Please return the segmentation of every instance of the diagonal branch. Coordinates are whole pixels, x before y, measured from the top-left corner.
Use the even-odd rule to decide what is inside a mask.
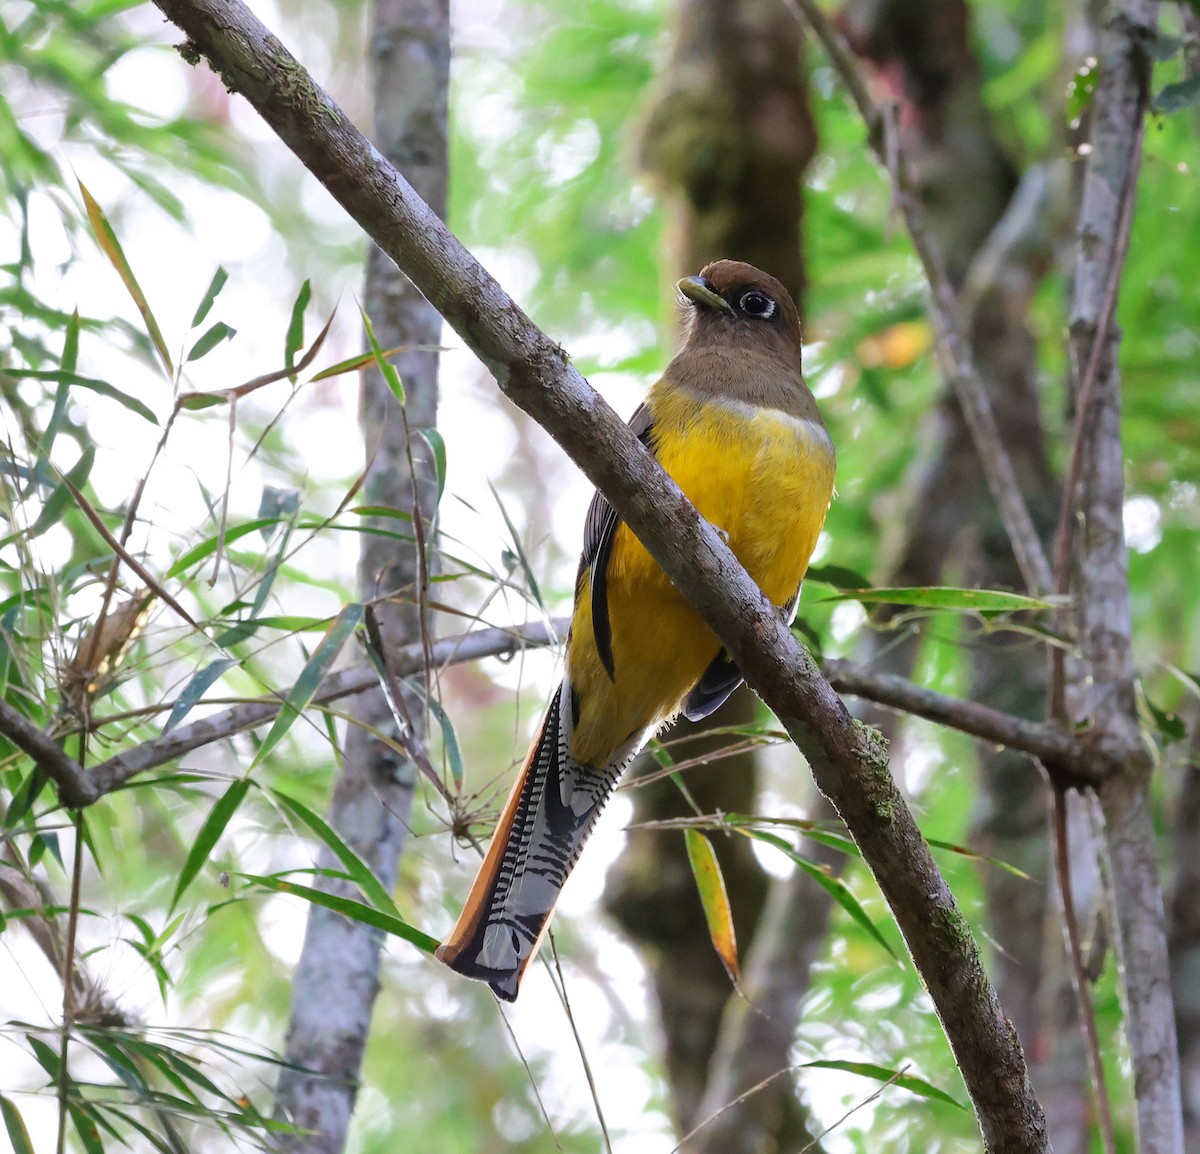
[[[189,36],[188,58],[207,57],[229,87],[242,93],[352,216],[397,263],[492,371],[505,394],[542,424],[594,482],[708,624],[808,758],[818,784],[836,805],[889,902],[942,1020],[973,1101],[987,1149],[1019,1152],[1048,1150],[1043,1113],[1031,1091],[1023,1053],[983,968],[977,945],[887,769],[886,751],[877,734],[854,721],[815,664],[724,543],[617,416],[574,370],[563,351],[534,325],[248,9],[236,0],[155,0]]]
[[[1058,727],[1037,723],[980,704],[943,695],[906,680],[841,658],[825,661],[821,671],[835,690],[944,725],[979,739],[1019,750],[1082,780],[1097,779],[1109,764],[1105,751]],[[86,807],[140,773],[162,766],[195,750],[272,722],[282,707],[285,693],[275,698],[246,701],[135,746],[86,771],[55,742],[10,705],[0,700],[0,733],[29,756],[57,783],[63,805]],[[389,668],[399,679],[421,671],[430,659],[435,667],[458,664],[555,644],[567,629],[568,618],[555,618],[517,628],[490,627],[436,640],[428,651],[421,641],[406,645],[389,655]],[[358,665],[327,675],[311,700],[318,707],[377,687],[379,673],[370,665]]]
[[[168,763],[196,749],[271,722],[283,707],[285,695],[275,698],[244,702],[134,747],[98,765],[85,775],[98,797],[117,788],[137,774]],[[557,628],[566,622],[551,620],[516,629],[493,627],[441,639],[428,648],[421,640],[402,647],[389,655],[389,665],[396,677],[405,677],[424,670],[431,659],[434,666],[464,663],[549,645],[560,635]],[[312,700],[312,705],[322,705],[378,687],[379,675],[371,665],[359,665],[326,676]]]
[[[0,733],[34,760],[36,765],[56,783],[62,803],[71,808],[85,807],[95,802],[103,793],[89,773],[54,740],[11,705],[0,699]]]

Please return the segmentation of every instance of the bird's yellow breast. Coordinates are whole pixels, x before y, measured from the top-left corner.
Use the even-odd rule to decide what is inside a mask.
[[[773,603],[784,605],[795,595],[824,522],[833,489],[834,453],[827,433],[818,422],[728,399],[701,398],[660,381],[646,400],[653,420],[652,440],[658,459],[697,508],[727,539],[734,553]],[[597,655],[587,591],[577,600],[568,655],[568,672],[579,706],[572,753],[580,762],[602,766],[630,736],[669,719],[721,648],[716,638],[623,523],[617,531],[609,562],[607,589],[614,671],[611,679]]]

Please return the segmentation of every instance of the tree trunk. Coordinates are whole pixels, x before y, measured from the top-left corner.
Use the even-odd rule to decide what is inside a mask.
[[[376,370],[364,372],[360,393],[360,416],[368,465],[364,503],[418,513],[424,529],[425,558],[415,545],[398,546],[393,537],[363,534],[359,570],[362,598],[374,604],[386,651],[423,637],[424,574],[432,559],[431,538],[436,499],[436,477],[425,445],[412,431],[436,425],[437,367],[441,318],[386,256],[372,245],[367,265],[365,307],[381,347],[408,346],[393,359],[406,390],[404,412]],[[299,1069],[285,1071],[279,1082],[280,1110],[306,1132],[284,1140],[282,1149],[307,1154],[337,1154],[343,1149],[354,1106],[373,1005],[378,992],[382,933],[313,905],[295,975],[285,1058]],[[378,146],[439,214],[446,212],[447,112],[450,46],[448,0],[376,0],[370,37],[375,103],[374,137]],[[372,691],[357,698],[330,807],[329,821],[390,890],[395,884],[416,779],[413,764],[371,735],[369,726],[405,742],[382,692]],[[422,692],[410,691],[406,703],[418,741],[425,730]],[[352,896],[352,887],[324,880],[327,889]],[[326,852],[319,864],[335,865]]]

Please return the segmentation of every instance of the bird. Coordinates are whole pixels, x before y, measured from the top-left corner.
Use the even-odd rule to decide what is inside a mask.
[[[741,683],[741,673],[714,635],[599,491],[587,512],[562,678],[509,796],[457,924],[436,950],[437,958],[465,977],[486,981],[500,1000],[515,1001],[523,974],[541,945],[560,892],[605,803],[628,765],[646,743],[680,713],[694,722],[714,712]],[[716,530],[787,622],[794,617],[800,586],[833,498],[836,451],[802,372],[801,326],[795,302],[778,279],[746,263],[720,259],[676,283],[683,311],[683,338],[678,352],[629,421],[631,429]]]

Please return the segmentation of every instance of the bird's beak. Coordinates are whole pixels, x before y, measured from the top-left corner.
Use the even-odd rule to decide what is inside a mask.
[[[687,299],[698,305],[735,315],[735,310],[726,300],[714,291],[710,282],[705,278],[698,276],[688,276],[676,282],[676,289]]]

